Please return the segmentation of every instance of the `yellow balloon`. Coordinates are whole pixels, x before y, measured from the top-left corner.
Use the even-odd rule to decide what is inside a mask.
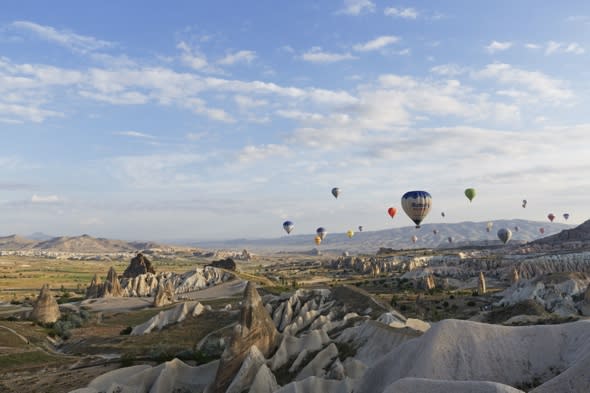
[[[354,236],[354,232],[352,230],[348,230],[347,232],[347,236],[350,238],[352,238]]]
[[[320,236],[316,236],[314,239],[316,245],[321,245],[319,244],[323,241],[322,240]]]

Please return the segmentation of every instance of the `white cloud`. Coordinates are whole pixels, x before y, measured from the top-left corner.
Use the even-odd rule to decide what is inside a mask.
[[[241,111],[243,111],[268,105],[268,101],[264,100],[255,99],[251,97],[239,95],[234,96],[234,100]]]
[[[48,118],[59,117],[64,117],[64,113],[39,108],[36,104],[28,105],[12,104],[0,102],[0,115],[7,116],[4,122],[11,123],[18,123],[22,121],[30,121],[36,123],[41,123]]]
[[[500,51],[504,51],[508,49],[513,46],[512,42],[500,42],[493,40],[489,45],[485,47],[486,51],[492,54]]]
[[[72,50],[84,53],[113,46],[113,43],[88,36],[79,35],[65,30],[60,31],[52,27],[41,25],[28,21],[16,21],[11,24],[12,26],[18,29],[30,31],[37,35],[41,38],[61,45],[67,47]]]
[[[206,56],[195,48],[191,48],[186,42],[182,41],[177,44],[177,48],[181,50],[181,54],[180,59],[183,64],[195,70],[204,72],[213,73],[223,73],[220,69],[210,64]]]
[[[316,63],[331,63],[348,60],[353,60],[357,58],[349,53],[338,54],[338,53],[323,52],[320,47],[313,47],[312,49],[302,55],[302,59],[309,62]]]
[[[455,64],[442,64],[444,65],[439,65],[431,68],[430,71],[432,73],[444,76],[457,76],[465,73],[469,70],[465,67],[461,67]]]
[[[40,195],[34,194],[31,199],[32,204],[33,203],[56,203],[61,201],[61,199],[56,195]]]
[[[188,133],[186,134],[186,138],[191,141],[197,141],[202,139],[208,135],[208,133],[206,132],[200,132],[196,133]]]
[[[338,13],[356,16],[364,12],[371,13],[375,11],[375,3],[369,0],[345,0],[344,5],[342,9],[338,11]]]
[[[503,84],[514,86],[518,86],[525,89],[530,93],[531,97],[535,97],[545,100],[554,104],[560,104],[572,99],[574,94],[570,89],[566,87],[564,82],[558,79],[554,79],[543,73],[538,71],[528,71],[514,67],[508,64],[494,63],[486,66],[483,70],[471,73],[474,78],[494,79]]]
[[[151,135],[136,131],[118,131],[120,132],[115,132],[113,133],[114,135],[131,137],[135,138],[154,139],[156,138],[152,135]]]
[[[540,45],[532,43],[526,43],[525,46],[527,49],[540,49],[541,47]]]
[[[395,43],[400,41],[399,37],[390,35],[388,36],[381,36],[362,44],[354,45],[353,49],[357,51],[361,51],[361,52],[378,50]]]
[[[233,65],[237,63],[251,63],[256,57],[256,53],[253,51],[246,50],[242,50],[234,53],[229,53],[223,58],[217,61],[218,64],[223,65]]]
[[[238,160],[242,163],[250,163],[250,162],[263,160],[273,156],[278,156],[285,157],[291,155],[290,151],[288,147],[284,145],[269,144],[257,146],[251,145],[244,147],[238,156]]]
[[[403,8],[389,7],[384,10],[384,15],[388,16],[404,18],[405,19],[416,19],[419,15],[418,11],[413,8]]]
[[[566,43],[562,43],[554,41],[548,41],[545,51],[545,55],[550,55],[560,53],[570,53],[579,55],[585,53],[585,49],[578,44],[579,43],[573,42],[568,44]]]

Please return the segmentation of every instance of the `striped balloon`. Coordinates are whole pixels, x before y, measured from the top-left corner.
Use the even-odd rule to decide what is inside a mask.
[[[430,211],[432,204],[432,197],[427,191],[409,191],[404,194],[401,200],[402,208],[412,221],[416,224],[416,228],[420,228],[420,224]]]

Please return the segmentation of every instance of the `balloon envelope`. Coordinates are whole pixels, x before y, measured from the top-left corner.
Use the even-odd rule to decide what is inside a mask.
[[[290,234],[294,226],[293,222],[289,221],[285,221],[283,224],[283,229],[289,234]]]
[[[476,190],[473,188],[466,188],[464,192],[465,196],[469,199],[470,203],[476,195]]]
[[[358,226],[358,231],[361,232],[363,231],[363,226]]]
[[[441,215],[444,219],[445,215],[445,212],[441,212]]]
[[[322,238],[320,236],[316,236],[314,239],[314,241],[316,245],[320,245],[321,241],[322,243]]]
[[[545,231],[544,228],[539,228],[539,232],[542,234],[544,234]]]
[[[415,243],[416,243],[416,242],[418,239],[419,238],[415,235],[413,236],[412,237],[412,242]]]
[[[525,198],[522,202],[522,207],[525,208],[527,204],[527,200]]]
[[[547,218],[552,222],[554,221],[555,217],[556,216],[552,213],[548,214]]]
[[[334,187],[331,191],[331,192],[335,198],[339,198],[337,197],[339,196],[341,192],[340,188],[336,187]]]
[[[448,237],[448,242],[451,243],[453,242],[453,238],[452,237]]]
[[[320,238],[321,240],[325,240],[324,239],[327,234],[327,231],[322,227],[318,227],[320,228],[317,228],[316,233]]]
[[[416,225],[416,228],[420,228],[420,224],[428,214],[432,205],[432,197],[427,191],[409,191],[404,194],[401,199],[402,207],[405,212]]]
[[[502,228],[498,230],[497,235],[500,240],[505,244],[510,240],[512,236],[512,232],[508,229],[506,228]]]
[[[564,213],[563,216],[566,221],[569,219],[570,215],[569,213]]]
[[[515,231],[519,231],[519,227],[517,226],[515,226],[514,229]]]
[[[346,233],[349,238],[352,238],[354,236],[354,232],[352,230],[348,230],[347,233]]]
[[[387,211],[391,218],[394,218],[395,214],[396,216],[397,210],[397,209],[393,207],[390,207]]]
[[[493,222],[488,222],[486,226],[486,230],[487,232],[491,232],[491,230],[493,227]]]
[[[433,229],[433,234],[436,235],[438,234],[438,230],[437,229]]]

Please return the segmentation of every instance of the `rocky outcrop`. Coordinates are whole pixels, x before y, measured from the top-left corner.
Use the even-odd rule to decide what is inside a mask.
[[[123,277],[127,278],[131,278],[136,277],[143,274],[150,273],[154,274],[156,273],[151,263],[148,258],[143,255],[142,253],[138,253],[134,258],[132,258],[129,265],[123,273]]]
[[[487,290],[486,287],[486,283],[485,278],[483,272],[481,272],[479,273],[478,284],[478,293],[479,295],[483,295],[486,294]]]
[[[41,323],[55,323],[61,316],[58,304],[51,292],[47,283],[42,288],[39,295],[34,304],[30,317],[33,321]]]
[[[92,279],[89,287],[87,287],[85,297],[86,299],[97,298],[99,293],[99,289],[101,285],[100,279],[97,274],[95,274]]]
[[[189,316],[196,317],[202,314],[206,309],[200,302],[196,301],[184,302],[179,304],[173,308],[165,311],[161,311],[156,315],[145,322],[134,327],[131,332],[131,336],[138,335],[142,335],[147,334],[155,330],[161,330],[166,326],[181,322]]]
[[[430,273],[429,275],[425,276],[424,281],[424,286],[426,290],[431,290],[435,289],[436,285],[433,277]]]
[[[98,285],[97,297],[117,297],[123,295],[123,291],[120,284],[117,274],[113,266],[108,271],[105,283]]]
[[[166,284],[162,284],[158,285],[154,299],[154,304],[153,302],[154,307],[161,307],[170,304],[174,303],[174,289],[171,282],[169,280]]]
[[[520,279],[520,275],[517,269],[515,267],[512,271],[511,278],[510,280],[511,284],[517,284]]]
[[[245,290],[241,311],[240,320],[239,324],[235,327],[229,344],[222,355],[215,380],[210,391],[212,393],[224,393],[240,369],[252,346],[256,346],[262,355],[267,357],[273,353],[278,344],[279,335],[271,318],[264,306],[253,282],[249,282]]]
[[[212,266],[212,267],[224,269],[232,271],[236,271],[236,264],[234,260],[232,258],[228,257],[228,258],[211,262],[208,266]]]

